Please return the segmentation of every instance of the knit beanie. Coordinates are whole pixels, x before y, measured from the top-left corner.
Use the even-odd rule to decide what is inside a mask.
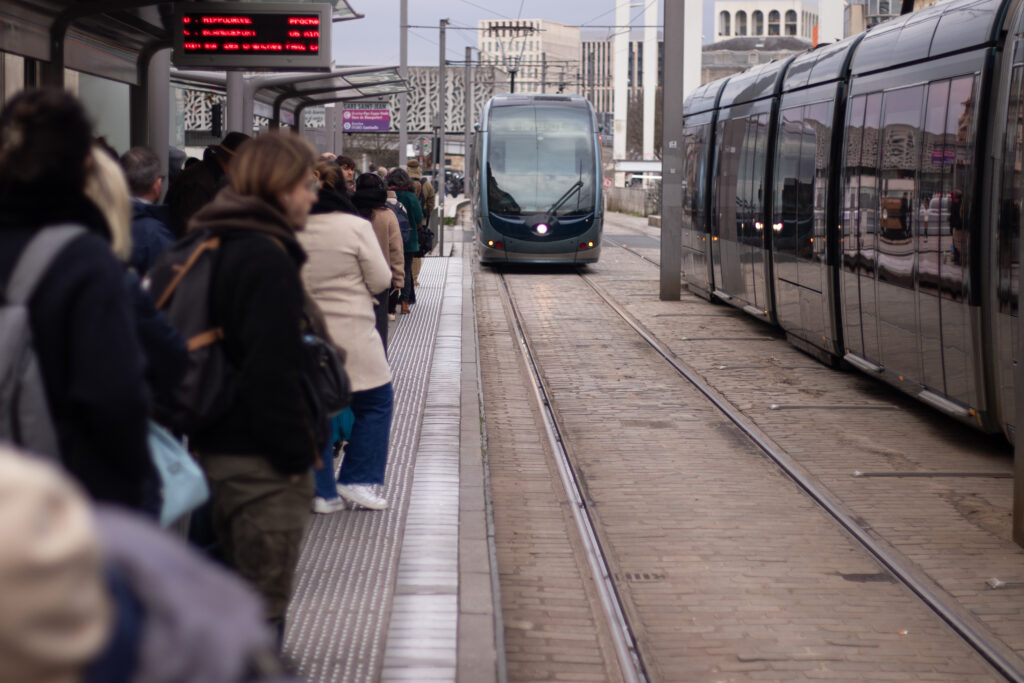
[[[95,658],[108,639],[114,617],[102,572],[99,542],[92,515],[83,493],[57,468],[33,456],[24,455],[0,445],[0,618],[0,683],[72,683],[80,679],[82,670]]]

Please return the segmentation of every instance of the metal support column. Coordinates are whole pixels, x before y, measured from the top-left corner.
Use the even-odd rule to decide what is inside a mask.
[[[629,32],[625,30],[617,30],[612,40],[613,56],[613,113],[614,117],[613,160],[618,161],[626,159],[627,135],[629,60]],[[615,26],[629,26],[630,0],[615,0]],[[625,187],[625,173],[618,171],[614,173],[614,187]],[[666,31],[665,36],[672,35]]]
[[[546,52],[541,53],[541,94],[546,93],[547,67]]]
[[[679,36],[678,40],[664,40],[664,78],[662,112],[662,189],[660,263],[660,288],[659,295],[661,300],[679,300],[681,291],[681,232],[683,159],[681,146],[682,130],[684,34],[684,0],[665,0],[664,13],[664,36]]]
[[[146,138],[146,145],[155,152],[160,161],[160,169],[169,169],[170,113],[170,49],[161,49],[153,54],[149,60],[147,71],[147,88],[148,126]],[[165,181],[162,192],[165,193],[168,185]]]
[[[450,20],[442,18],[439,23],[439,48],[440,52],[439,65],[439,78],[437,120],[439,131],[439,141],[437,175],[437,183],[438,232],[439,254],[444,257],[444,235],[445,231],[444,218],[444,209],[446,193],[445,154],[446,106],[447,102],[446,91],[446,26]]]
[[[398,164],[400,168],[405,168],[407,160],[408,136],[408,92],[401,92],[399,96],[399,145]],[[408,82],[408,52],[407,48],[408,28],[408,0],[400,0],[400,60],[399,73],[402,79]]]
[[[465,94],[464,109],[464,165],[463,172],[464,194],[467,199],[471,198],[471,176],[470,172],[471,144],[474,114],[473,109],[472,50],[472,46],[466,46],[465,51],[464,90]]]
[[[243,122],[243,118],[244,80],[243,73],[239,71],[228,71],[227,75],[226,90],[226,120],[225,133],[233,131],[246,132]]]

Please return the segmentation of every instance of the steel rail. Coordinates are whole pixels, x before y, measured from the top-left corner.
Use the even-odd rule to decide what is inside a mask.
[[[517,342],[532,378],[532,388],[542,415],[545,431],[551,446],[563,486],[570,500],[573,516],[582,539],[588,563],[594,576],[601,603],[607,618],[623,678],[630,683],[647,683],[648,676],[610,571],[578,479],[569,459],[561,432],[528,339],[522,317],[504,274],[499,272],[498,276],[511,317]]]
[[[831,516],[867,550],[871,555],[919,598],[959,636],[1009,681],[1024,683],[1024,671],[996,648],[969,623],[960,616],[894,556],[877,542],[816,485],[749,419],[722,397],[691,368],[681,361],[665,347],[599,285],[593,279],[582,273],[577,274],[646,342],[732,422],[821,508]]]

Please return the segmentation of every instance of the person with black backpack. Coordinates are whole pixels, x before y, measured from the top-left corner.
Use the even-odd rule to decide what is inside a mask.
[[[302,378],[305,359],[302,335],[307,316],[299,270],[307,256],[296,238],[317,198],[313,147],[298,136],[285,133],[267,133],[241,145],[235,158],[229,185],[191,219],[188,232],[217,252],[207,294],[211,327],[208,343],[222,352],[224,377],[219,380],[220,408],[195,427],[189,437],[210,483],[213,528],[223,550],[223,559],[257,588],[266,600],[268,619],[282,628],[293,576],[313,494],[312,467],[319,454],[318,436],[322,429]],[[151,272],[155,281],[164,269],[159,262]]]
[[[15,96],[0,115],[0,314],[21,304],[23,325],[0,324],[0,366],[27,357],[7,346],[13,331],[24,333],[17,343],[34,357],[36,372],[27,372],[29,364],[12,373],[0,367],[0,440],[12,442],[58,461],[97,499],[135,508],[143,507],[147,483],[155,479],[147,445],[149,398],[144,377],[144,357],[136,333],[132,305],[125,291],[123,269],[111,250],[109,228],[101,212],[84,194],[92,137],[91,128],[82,105],[71,94],[59,89],[27,90]],[[37,258],[32,285],[17,293],[15,270],[26,267]],[[32,395],[39,399],[32,407],[25,404]],[[29,437],[49,437],[47,444]]]
[[[412,190],[412,181],[406,170],[401,168],[395,168],[388,175],[387,181],[390,188],[395,191],[397,199],[405,209],[410,223],[410,237],[405,243],[405,255],[404,272],[411,275],[413,259],[420,250],[417,227],[423,222],[423,213],[421,205]],[[410,276],[405,278],[400,300],[402,313],[407,314],[411,312],[409,307],[416,302],[413,278]]]

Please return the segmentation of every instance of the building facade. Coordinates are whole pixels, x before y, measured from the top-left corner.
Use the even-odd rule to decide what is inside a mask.
[[[558,93],[578,94],[580,82],[580,39],[579,28],[541,19],[519,19],[515,20],[482,20],[478,22],[478,47],[482,64],[496,67],[515,76],[515,92],[520,93]]]
[[[844,34],[848,36],[863,32],[878,24],[900,15],[902,4],[900,0],[849,0],[844,12]]]
[[[613,42],[610,38],[601,40],[587,40],[582,42],[579,55],[581,79],[580,94],[584,95],[599,112],[613,112],[614,74],[614,57]],[[629,41],[628,78],[629,100],[642,96],[643,67],[643,41]],[[658,48],[657,82],[662,84],[664,71],[664,42],[659,39]]]
[[[715,3],[715,42],[738,37],[753,37],[772,36],[797,37],[813,41],[815,27],[818,22],[817,5],[797,0],[721,0]]]

